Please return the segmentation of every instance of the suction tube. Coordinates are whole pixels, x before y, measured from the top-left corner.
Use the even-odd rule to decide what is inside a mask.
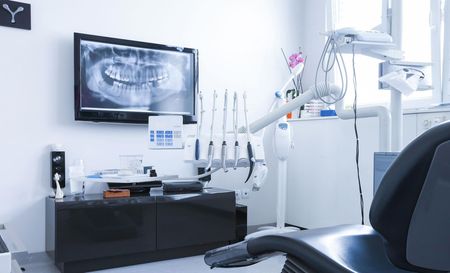
[[[270,113],[255,121],[250,124],[250,133],[254,134],[255,133],[276,121],[288,113],[298,108],[299,108],[313,99],[318,99],[319,97],[323,97],[331,95],[337,96],[341,93],[341,89],[338,85],[322,83],[317,85],[317,89],[313,86],[304,93],[299,96],[293,100],[276,109]],[[240,128],[240,132],[245,133],[245,127]]]
[[[378,117],[379,121],[379,151],[387,152],[391,151],[391,131],[392,125],[391,116],[389,111],[386,107],[380,106],[372,106],[370,107],[358,107],[357,118],[361,118]],[[336,103],[336,113],[339,118],[345,120],[354,119],[354,112],[351,110],[344,110],[344,102],[341,100]]]

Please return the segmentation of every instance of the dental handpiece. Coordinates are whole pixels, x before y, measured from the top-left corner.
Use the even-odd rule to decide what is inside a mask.
[[[222,146],[221,161],[224,172],[228,172],[227,165],[226,167],[227,153],[227,149],[226,134],[227,134],[226,130],[227,120],[228,94],[228,90],[225,91],[224,100],[223,119],[223,125],[222,140],[223,138]]]
[[[195,144],[195,159],[198,160],[199,160],[200,156],[200,137],[202,126],[204,115],[205,110],[204,109],[203,100],[203,96],[202,92],[199,93],[200,109],[200,118],[197,122],[197,136]]]
[[[214,133],[214,122],[216,107],[216,102],[217,94],[216,90],[214,90],[213,97],[212,116],[211,126],[210,130],[210,141],[208,149],[208,164],[206,168],[206,170],[210,169],[212,165],[214,157],[214,145],[213,141]]]
[[[245,91],[243,96],[244,102],[244,113],[246,129],[248,143],[247,144],[247,150],[249,159],[249,163],[250,167],[248,176],[245,182],[246,183],[247,183],[251,176],[253,172],[254,166],[256,161],[254,157],[253,150],[251,142],[251,137],[249,129],[248,118],[248,116],[247,111],[248,113],[247,104],[247,95]]]
[[[238,163],[240,154],[240,148],[238,138],[238,97],[236,92],[234,92],[233,101],[233,123],[234,141],[235,139],[234,148],[234,163],[233,167],[235,171],[237,168]]]

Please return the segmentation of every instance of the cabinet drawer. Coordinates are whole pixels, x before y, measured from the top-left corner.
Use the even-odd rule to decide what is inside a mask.
[[[91,259],[149,251],[154,251],[156,247],[156,202],[144,203],[135,204],[116,204],[112,203],[91,205],[88,209],[84,206],[67,207],[62,209],[58,209],[56,213],[56,254],[55,259],[57,263],[87,259]]]
[[[201,195],[193,194],[185,194],[173,196],[165,196],[158,199],[157,204],[158,215],[157,218],[157,249],[166,249],[230,241],[235,239],[236,222],[235,217],[235,194],[232,192],[211,195],[205,194]]]

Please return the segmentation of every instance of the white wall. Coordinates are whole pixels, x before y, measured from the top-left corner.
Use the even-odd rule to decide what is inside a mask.
[[[356,144],[352,120],[328,119],[321,120],[291,121],[295,138],[295,147],[290,156],[288,163],[289,172],[288,178],[287,223],[309,228],[315,228],[343,224],[356,224],[361,222],[358,184],[355,159],[355,152]],[[379,151],[378,144],[378,120],[374,118],[358,119],[358,128],[360,140],[360,170],[362,187],[365,204],[365,222],[369,223],[368,218],[369,210],[373,197],[373,153]],[[404,120],[404,144],[409,143],[416,135],[416,115],[405,115]]]
[[[326,39],[326,37],[322,34],[325,32],[327,23],[326,20],[326,4],[328,0],[317,0],[313,1],[305,1],[304,8],[301,19],[302,25],[305,29],[302,33],[302,37],[304,52],[307,57],[303,78],[304,87],[309,88],[314,82],[314,78],[316,70]]]
[[[355,156],[355,139],[352,120],[324,119],[322,120],[296,121],[291,122],[294,134],[295,149],[291,153],[288,163],[288,180],[287,223],[309,228],[313,228],[350,223],[361,223]],[[325,32],[327,24],[326,19],[326,3],[330,0],[318,0],[316,1],[305,1],[304,10],[302,21],[305,28],[303,33],[304,51],[308,57],[304,77],[304,84],[307,88],[313,84],[316,66],[325,42],[325,37],[319,33]],[[373,153],[378,151],[378,120],[374,118],[357,120],[360,137],[360,163],[361,179],[365,201],[365,219],[368,224],[368,214],[373,195]],[[404,116],[404,144],[406,144],[423,131],[424,119],[428,119],[428,124],[434,120],[441,121],[446,114],[413,114]]]
[[[316,120],[291,121],[294,134],[295,149],[291,152],[288,164],[288,171],[287,223],[309,228],[314,228],[344,224],[358,224],[361,220],[355,158],[355,137],[353,127],[353,120],[324,119]],[[373,198],[373,154],[380,151],[378,145],[378,122],[376,118],[358,119],[358,129],[360,137],[360,167],[361,179],[365,203],[365,216],[366,224],[369,224],[369,211]],[[404,126],[403,146],[407,145],[416,137],[431,127],[450,119],[450,113],[447,109],[443,109],[439,112],[433,112],[413,113],[404,115]]]
[[[287,74],[284,61],[280,53],[280,46],[289,52],[299,46],[303,28],[297,22],[301,16],[302,5],[300,0],[246,0],[187,1],[179,0],[71,0],[32,0],[32,31],[26,31],[7,28],[0,28],[0,90],[1,158],[0,223],[9,223],[22,238],[30,252],[44,251],[44,198],[49,192],[49,143],[62,143],[66,146],[68,164],[79,158],[83,159],[88,170],[117,167],[119,154],[145,153],[145,162],[155,165],[161,172],[192,173],[192,168],[184,163],[180,151],[158,152],[146,150],[146,127],[137,125],[98,124],[73,121],[73,32],[77,32],[198,48],[200,53],[200,87],[206,94],[207,102],[212,89],[246,91],[250,94],[250,121],[264,113],[270,104],[273,91],[279,88]],[[268,185],[260,192],[252,195],[249,201],[250,225],[275,222],[275,183],[270,183],[274,176],[271,170]],[[214,177],[212,185],[229,188],[242,188],[246,169],[226,176],[221,174]],[[267,153],[269,164],[273,163],[270,149]],[[192,125],[187,131],[193,131]]]

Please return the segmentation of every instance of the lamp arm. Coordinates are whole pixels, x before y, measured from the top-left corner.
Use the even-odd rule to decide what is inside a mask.
[[[291,101],[276,109],[253,122],[249,125],[251,134],[253,134],[264,128],[268,126],[290,112],[294,110],[299,108],[313,99],[317,99],[320,97],[325,97],[333,94],[337,95],[341,92],[341,88],[339,86],[332,84],[327,84],[323,83],[317,85],[317,90],[315,86],[310,88],[305,92]],[[246,132],[245,127],[242,127],[238,130],[242,133]]]

